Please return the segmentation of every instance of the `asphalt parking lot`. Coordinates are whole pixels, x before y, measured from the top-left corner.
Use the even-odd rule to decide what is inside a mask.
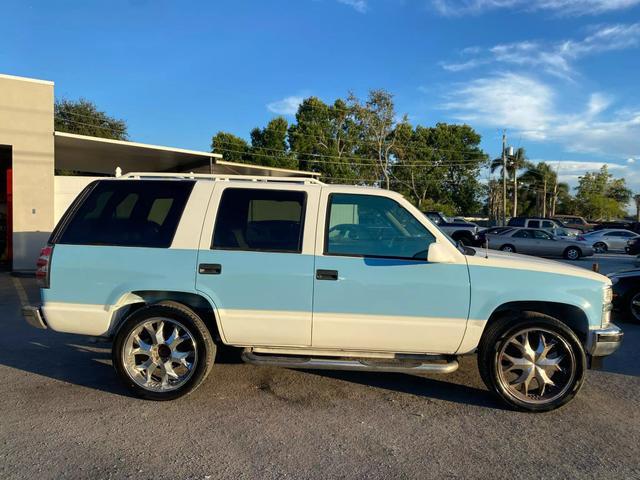
[[[640,326],[622,322],[626,337],[622,349],[606,361],[602,371],[589,371],[585,386],[574,401],[560,410],[536,416],[507,410],[487,392],[478,375],[474,357],[464,358],[460,369],[453,375],[420,377],[396,374],[371,374],[347,372],[307,372],[230,363],[216,365],[205,384],[190,396],[173,402],[158,403],[133,399],[119,384],[111,367],[108,343],[91,343],[87,338],[36,330],[23,323],[19,313],[21,301],[38,298],[34,280],[0,274],[0,316],[3,328],[0,343],[0,478],[255,478],[640,478]],[[589,269],[596,259],[604,273],[634,267],[633,257],[604,255],[578,262]]]

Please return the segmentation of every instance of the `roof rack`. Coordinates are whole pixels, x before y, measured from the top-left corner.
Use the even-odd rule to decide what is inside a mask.
[[[307,184],[324,185],[324,183],[314,178],[308,177],[275,177],[263,176],[241,175],[213,174],[185,173],[169,173],[147,172],[129,172],[118,178],[134,178],[138,179],[151,178],[164,178],[187,179],[209,180],[216,181],[241,181],[252,182],[275,183],[296,183]]]

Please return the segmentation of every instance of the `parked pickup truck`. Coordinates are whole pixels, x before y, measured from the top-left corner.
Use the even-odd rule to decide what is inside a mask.
[[[132,173],[120,178],[94,181],[77,197],[54,230],[38,261],[37,277],[42,284],[42,304],[24,308],[25,321],[40,328],[112,339],[112,361],[118,376],[132,392],[147,399],[168,400],[182,396],[202,384],[214,364],[217,348],[224,345],[241,348],[243,360],[252,364],[307,369],[334,369],[413,373],[451,373],[458,368],[458,357],[477,353],[478,368],[487,387],[511,407],[531,411],[552,410],[575,397],[593,360],[616,351],[623,332],[609,321],[612,295],[610,279],[585,269],[518,255],[459,248],[404,197],[387,190],[325,184],[305,178],[289,178]]]
[[[463,245],[472,246],[478,246],[480,245],[478,233],[479,233],[479,228],[477,224],[462,220],[450,219],[440,212],[428,211],[423,213],[424,214],[445,233],[451,237],[455,241]]]

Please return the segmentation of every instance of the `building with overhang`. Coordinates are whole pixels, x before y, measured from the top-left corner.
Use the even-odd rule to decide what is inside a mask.
[[[0,261],[4,267],[17,271],[32,271],[40,249],[46,242],[55,224],[78,193],[90,182],[98,177],[115,176],[117,169],[123,172],[210,173],[284,177],[291,176],[316,177],[317,173],[259,166],[225,161],[220,154],[57,132],[54,128],[54,82],[0,74]],[[56,172],[73,172],[74,175],[56,175]]]

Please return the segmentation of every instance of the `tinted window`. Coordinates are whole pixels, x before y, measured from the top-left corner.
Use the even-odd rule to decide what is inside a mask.
[[[540,221],[538,220],[530,220],[527,226],[531,228],[540,228]]]
[[[520,230],[513,234],[512,237],[519,238],[532,238],[532,234],[531,231],[527,230]]]
[[[539,239],[547,240],[551,240],[553,238],[548,233],[541,230],[534,230],[533,233],[534,238]]]
[[[428,247],[436,238],[410,213],[392,199],[373,195],[331,194],[329,203],[325,250],[327,254],[414,259],[426,260]]]
[[[228,188],[223,193],[216,221],[212,249],[272,251],[276,252],[302,252],[302,237],[306,195],[304,192],[235,188]]]
[[[509,226],[518,227],[524,227],[525,225],[525,219],[523,218],[511,218],[508,223]]]
[[[543,221],[542,223],[542,227],[545,228],[553,228],[557,225],[553,222],[549,221]]]
[[[141,180],[115,180],[97,182],[72,216],[62,222],[68,222],[62,231],[58,242],[63,244],[94,245],[134,246],[165,248],[170,246],[185,205],[193,186],[192,181]]]

